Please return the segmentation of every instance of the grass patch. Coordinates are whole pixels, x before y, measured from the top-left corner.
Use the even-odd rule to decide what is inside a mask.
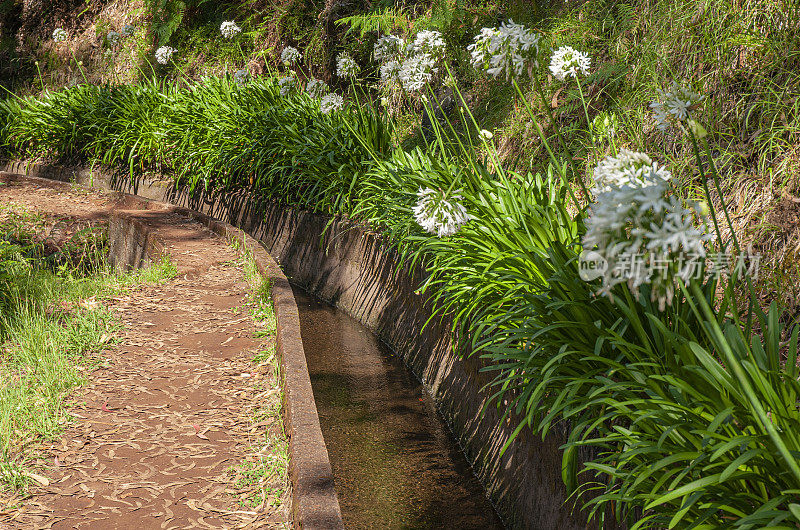
[[[156,284],[165,282],[177,276],[177,269],[168,256],[164,255],[158,262],[153,263],[146,267],[125,273],[120,273],[112,275],[107,278],[107,286],[108,288],[120,291],[132,286],[143,284]]]
[[[282,506],[287,484],[289,456],[285,435],[274,435],[266,433],[262,441],[261,450],[256,454],[256,459],[245,462],[236,470],[237,476],[235,488],[249,492],[239,499],[240,505],[247,508],[254,508],[269,506],[277,508]]]
[[[238,492],[238,503],[245,508],[281,507],[288,488],[288,470],[289,462],[288,441],[282,421],[282,409],[283,395],[278,378],[279,372],[279,365],[273,348],[268,348],[258,353],[253,362],[257,365],[259,370],[265,372],[265,385],[257,384],[254,391],[265,397],[263,406],[254,408],[251,420],[258,430],[252,443],[252,453],[249,459],[238,466],[231,468],[230,472],[235,476],[234,485]]]
[[[288,472],[289,458],[288,441],[284,428],[282,414],[283,399],[282,378],[275,347],[276,320],[271,297],[272,281],[261,275],[250,251],[237,240],[232,244],[241,254],[241,265],[250,290],[246,306],[257,327],[256,337],[267,339],[265,345],[255,355],[252,362],[254,369],[260,376],[255,381],[253,390],[255,394],[254,403],[250,413],[253,436],[251,443],[252,450],[248,459],[240,464],[229,469],[240,505],[248,509],[278,508],[282,506],[288,487]]]
[[[282,414],[283,395],[280,376],[280,365],[273,346],[259,351],[252,362],[263,376],[255,386],[254,391],[258,395],[257,406],[252,409],[252,423],[257,431],[251,444],[252,450],[250,457],[240,465],[230,468],[229,473],[234,476],[234,486],[238,491],[238,501],[241,506],[252,509],[267,507],[278,508],[282,506],[289,486],[288,477],[289,456],[288,441],[284,428]]]
[[[276,328],[276,319],[271,296],[272,292],[272,279],[262,275],[258,269],[256,262],[249,249],[237,239],[232,244],[242,255],[242,264],[246,280],[250,286],[249,301],[249,310],[259,329],[259,337],[275,336]],[[258,355],[253,362],[260,362]]]

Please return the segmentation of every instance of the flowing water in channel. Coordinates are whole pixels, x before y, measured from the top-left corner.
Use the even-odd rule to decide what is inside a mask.
[[[463,455],[434,409],[432,401],[421,385],[399,359],[364,326],[344,313],[295,287],[294,291],[299,310],[302,338],[323,433],[333,469],[335,485],[346,527],[350,529],[402,528],[425,529],[455,528],[462,529],[482,529],[503,528],[500,521]]]

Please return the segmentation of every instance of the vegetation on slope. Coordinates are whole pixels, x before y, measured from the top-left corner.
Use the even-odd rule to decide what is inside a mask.
[[[612,514],[634,527],[792,527],[800,523],[800,492],[797,339],[793,301],[785,295],[781,272],[756,278],[701,274],[666,285],[603,284],[581,278],[577,264],[595,207],[586,188],[596,164],[629,148],[647,151],[676,176],[663,190],[681,207],[695,197],[707,201],[714,227],[708,251],[741,250],[740,237],[764,220],[753,217],[753,195],[792,194],[796,173],[798,18],[795,6],[769,2],[740,5],[733,2],[612,2],[591,0],[572,6],[543,6],[527,14],[530,25],[543,32],[541,64],[511,82],[483,77],[469,67],[466,48],[482,24],[494,25],[513,11],[490,4],[437,3],[433,6],[376,6],[372,16],[352,18],[344,25],[368,30],[346,37],[327,24],[302,17],[287,43],[299,46],[317,77],[331,69],[330,57],[318,59],[315,50],[348,50],[362,65],[361,87],[333,77],[353,104],[328,112],[308,93],[281,90],[282,82],[268,75],[240,85],[230,75],[191,80],[193,52],[182,45],[178,28],[168,39],[178,49],[171,64],[139,69],[155,79],[127,85],[82,85],[23,99],[9,98],[0,111],[5,147],[17,155],[74,156],[137,170],[156,167],[219,193],[244,188],[268,200],[349,216],[380,229],[408,258],[422,263],[428,273],[423,286],[453,323],[453,332],[466,353],[484,355],[497,375],[489,390],[516,427],[545,434],[557,423],[568,419],[572,429],[564,450],[564,483],[598,519]],[[426,28],[439,28],[446,39],[445,74],[426,91],[411,94],[373,87],[379,66],[368,61],[376,26],[413,35]],[[658,128],[648,106],[672,80],[683,81],[706,98],[690,112],[693,119]],[[590,75],[564,81],[546,73],[550,48],[568,44],[592,55]],[[460,213],[455,227],[433,236],[418,224],[427,191]],[[232,56],[216,63],[221,70],[244,67],[254,19],[244,17],[242,40],[222,41],[215,28],[209,48],[231,49],[243,43],[241,60]],[[304,77],[309,71],[265,61],[263,66]],[[577,449],[586,445],[599,449],[589,461],[577,462]],[[619,234],[630,234],[638,220],[627,219]],[[279,12],[269,7],[257,20],[262,23]],[[261,57],[278,58],[282,45]],[[595,296],[605,286],[613,296]],[[320,13],[335,12],[330,1]],[[771,242],[755,238],[764,249]]]
[[[543,174],[515,173],[496,163],[489,140],[483,137],[490,159],[470,148],[454,153],[443,137],[423,150],[388,149],[391,127],[384,126],[371,107],[354,106],[325,115],[306,93],[283,96],[275,79],[262,79],[240,86],[229,78],[214,78],[185,88],[155,85],[112,87],[80,86],[21,102],[9,122],[10,138],[17,148],[106,160],[126,167],[144,160],[176,169],[176,175],[220,192],[244,188],[270,199],[354,216],[383,229],[410,259],[422,260],[430,274],[427,286],[441,310],[450,314],[463,347],[493,360],[495,397],[518,426],[546,434],[555,423],[568,418],[574,427],[565,451],[564,479],[570,488],[600,489],[602,494],[588,499],[589,507],[615,504],[618,518],[659,526],[674,520],[722,524],[732,517],[741,526],[793,520],[792,491],[800,486],[792,451],[800,450],[795,434],[800,413],[794,405],[800,392],[796,376],[797,328],[783,326],[777,306],[762,314],[757,306],[743,307],[734,281],[711,275],[680,288],[670,306],[660,306],[645,286],[638,292],[621,283],[614,288],[614,299],[595,296],[598,284],[580,279],[577,266],[586,210],[575,217],[567,211],[571,192],[554,168]],[[455,183],[470,220],[454,236],[440,238],[426,234],[411,216],[421,187],[452,190]],[[583,445],[601,448],[595,459],[578,465],[575,450]],[[580,468],[607,477],[601,482],[577,480]],[[117,112],[133,102],[151,109],[147,112]]]
[[[285,45],[296,46],[305,56],[304,66],[293,68],[300,77],[315,76],[346,90],[334,75],[336,54],[347,50],[362,66],[362,81],[376,90],[380,74],[372,59],[372,47],[379,35],[389,32],[409,36],[426,29],[440,30],[447,44],[445,63],[449,65],[480,127],[494,133],[502,161],[516,169],[541,171],[547,157],[538,135],[510,84],[476,74],[465,49],[481,28],[511,18],[543,33],[542,48],[573,45],[592,55],[595,65],[585,83],[590,127],[583,124],[583,109],[576,88],[560,86],[550,75],[545,81],[549,101],[541,102],[530,85],[521,87],[550,141],[559,130],[587,171],[612,150],[624,145],[649,152],[679,170],[687,194],[698,194],[699,187],[692,169],[692,146],[675,130],[657,131],[648,106],[673,79],[684,80],[706,96],[701,117],[716,133],[711,141],[736,230],[745,241],[753,241],[767,261],[765,269],[778,271],[775,279],[764,280],[764,291],[775,296],[779,283],[792,288],[782,294],[793,303],[800,291],[794,256],[800,240],[792,225],[800,164],[800,6],[790,0],[724,0],[661,2],[654,0],[590,0],[577,2],[510,0],[475,1],[365,2],[262,0],[243,2],[211,2],[200,0],[146,0],[79,3],[59,2],[31,8],[18,0],[5,0],[0,11],[1,84],[23,94],[80,82],[128,82],[150,78],[195,78],[247,68],[253,76],[283,69],[279,56]],[[418,100],[392,96],[390,109],[398,124],[398,134],[406,147],[425,146],[418,126],[426,120]],[[457,122],[455,97],[448,87],[438,86],[434,88],[450,119]],[[244,31],[236,40],[221,39],[218,26],[225,19],[235,19]],[[170,66],[156,64],[152,53],[163,44],[177,49]],[[68,41],[56,44],[50,36],[56,27],[67,29]],[[133,32],[113,44],[107,39],[110,32],[122,33],[129,24]],[[550,106],[556,120],[551,126],[544,105]]]

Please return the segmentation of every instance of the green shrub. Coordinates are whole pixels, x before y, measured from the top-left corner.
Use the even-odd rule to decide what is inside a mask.
[[[450,319],[454,336],[464,353],[483,355],[495,377],[488,388],[493,402],[516,427],[546,435],[558,423],[569,423],[563,469],[564,481],[601,519],[610,513],[633,526],[755,527],[800,524],[800,507],[792,502],[800,490],[798,422],[797,329],[779,324],[787,319],[774,308],[765,315],[757,307],[741,308],[742,285],[713,278],[680,286],[671,305],[661,308],[644,285],[637,294],[623,283],[612,288],[613,299],[597,295],[599,283],[581,280],[577,266],[588,213],[567,178],[582,178],[582,170],[571,159],[569,138],[541,135],[551,161],[545,173],[519,173],[505,169],[491,143],[474,139],[469,131],[479,129],[473,116],[465,117],[460,130],[435,122],[426,150],[391,148],[392,127],[370,103],[324,114],[316,101],[301,92],[282,96],[274,78],[265,78],[240,86],[228,78],[208,78],[185,87],[152,83],[134,86],[78,87],[17,103],[6,122],[13,146],[27,152],[83,156],[92,161],[129,166],[130,170],[161,166],[189,185],[220,193],[246,189],[267,200],[330,213],[344,213],[379,228],[408,261],[420,264],[427,275],[421,281],[441,315]],[[458,195],[472,219],[453,236],[438,239],[422,231],[412,212],[424,187]],[[694,143],[705,185],[719,180],[707,143]],[[572,125],[589,135],[588,110],[578,89],[585,125]],[[581,446],[595,449],[584,463],[577,460]]]

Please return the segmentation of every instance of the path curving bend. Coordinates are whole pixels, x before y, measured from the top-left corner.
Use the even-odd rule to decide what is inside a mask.
[[[109,300],[109,307],[124,325],[119,343],[104,353],[109,361],[87,376],[89,383],[73,395],[73,422],[58,441],[44,446],[39,461],[49,485],[36,484],[18,509],[0,513],[1,528],[107,529],[188,528],[284,528],[289,522],[288,495],[261,506],[245,507],[236,496],[235,469],[249,460],[271,456],[257,453],[266,425],[253,422],[253,410],[280,404],[272,370],[255,370],[252,361],[257,352],[273,347],[273,338],[257,338],[255,325],[245,306],[249,288],[235,250],[226,241],[197,222],[176,213],[156,210],[137,213],[156,233],[179,273],[175,278],[159,285],[145,285]],[[82,190],[47,186],[28,180],[5,180],[0,188],[0,200],[77,219],[97,219],[126,206],[120,197]]]

